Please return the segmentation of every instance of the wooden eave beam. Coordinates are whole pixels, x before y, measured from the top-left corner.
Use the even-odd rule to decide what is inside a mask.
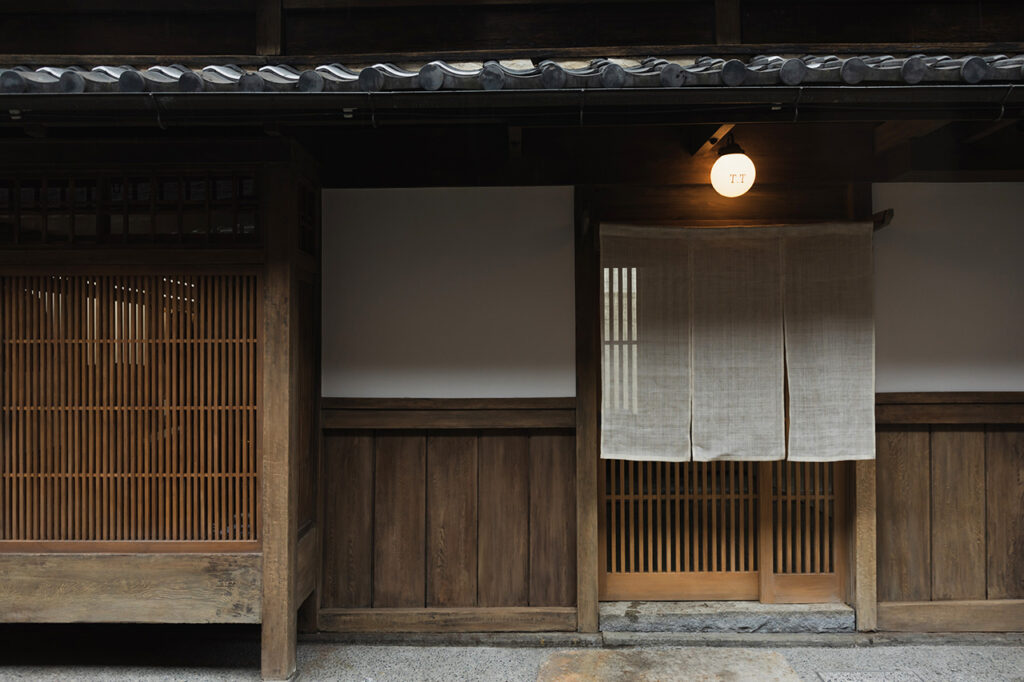
[[[1019,124],[1020,120],[1003,118],[989,123],[980,124],[975,127],[974,132],[968,133],[960,140],[961,144],[967,145],[979,142],[1011,126]]]
[[[950,120],[890,120],[879,125],[875,131],[875,154],[882,154],[913,139],[925,137],[949,124]]]

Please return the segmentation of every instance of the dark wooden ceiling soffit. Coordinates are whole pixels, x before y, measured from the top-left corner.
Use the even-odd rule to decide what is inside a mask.
[[[457,66],[437,59],[412,69],[384,62],[354,69],[334,62],[303,70],[286,64],[246,68],[228,64],[190,68],[175,64],[137,68],[104,64],[88,70],[72,66],[12,67],[0,68],[0,93],[173,92],[184,93],[211,92],[348,92],[468,90],[554,90],[763,86],[864,85],[965,85],[1024,82],[1024,55],[989,54],[957,57],[916,55],[900,57],[887,56],[845,57],[830,55],[791,57],[759,55],[747,61],[706,56],[692,62],[652,57],[639,59],[594,59],[582,65],[549,60],[504,62],[492,60]]]

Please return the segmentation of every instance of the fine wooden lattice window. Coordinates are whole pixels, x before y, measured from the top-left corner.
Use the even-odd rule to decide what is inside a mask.
[[[255,178],[250,174],[164,174],[101,174],[72,177],[36,177],[0,178],[0,244],[23,246],[55,245],[60,246],[98,244],[107,245],[161,243],[252,243],[258,240],[256,216],[258,202]]]
[[[605,559],[609,569],[615,572],[652,572],[753,571],[757,569],[757,463],[743,462],[682,463],[609,460],[605,463],[605,509],[608,537]]]
[[[835,465],[830,463],[793,463],[775,462],[771,464],[772,473],[773,567],[776,574],[826,574],[835,572],[836,545]]]
[[[255,275],[166,275],[156,276],[33,276],[0,278],[0,541],[7,543],[56,543],[72,541],[151,542],[252,545],[258,541],[257,416],[257,304]]]
[[[840,590],[842,464],[829,463],[757,462],[648,462],[607,459],[601,463],[600,539],[602,568],[600,590],[602,599],[763,599],[779,601],[828,601],[837,598]]]

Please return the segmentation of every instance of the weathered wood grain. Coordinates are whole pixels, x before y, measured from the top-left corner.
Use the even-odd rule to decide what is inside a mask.
[[[264,278],[260,361],[261,383],[261,490],[260,503],[263,545],[262,560],[263,593],[262,598],[261,667],[264,678],[288,679],[296,669],[297,605],[294,601],[297,531],[297,517],[298,397],[296,393],[298,360],[296,281],[291,259],[295,241],[289,228],[295,221],[290,192],[284,190],[264,196],[261,213],[272,227],[266,234],[268,257]],[[292,174],[283,166],[267,167],[259,180],[265,186],[291,187]]]
[[[498,410],[502,411],[521,410],[571,410],[575,408],[576,401],[575,397],[535,398],[354,398],[322,397],[320,406],[326,410],[431,410]]]
[[[922,404],[1024,404],[1024,392],[1014,391],[966,392],[885,392],[876,394],[876,404],[905,404],[909,405]]]
[[[425,437],[420,434],[397,434],[383,433],[376,436],[374,515],[373,607],[421,607],[425,605],[425,494],[426,484]]]
[[[986,594],[985,573],[986,549],[985,506],[985,434],[981,428],[933,426],[931,433],[931,599],[936,600],[959,600],[984,599]]]
[[[326,608],[370,607],[372,603],[371,581],[372,571],[373,543],[374,440],[371,432],[327,433],[324,438],[324,509],[323,580],[322,606]]]
[[[690,600],[758,600],[761,593],[759,573],[750,571],[733,572],[649,573],[619,573],[606,575],[601,596],[602,600],[620,601],[649,600],[685,601]]]
[[[529,439],[524,431],[499,434],[481,434],[478,443],[479,468],[478,605],[483,606],[525,606],[529,604],[528,552],[529,548]]]
[[[879,630],[886,631],[919,632],[1017,632],[1024,631],[1024,600],[958,600],[954,601],[897,602],[879,603]]]
[[[431,607],[476,606],[477,588],[477,435],[444,435],[431,433],[427,439],[427,480],[426,490],[427,512],[427,543],[426,606]]]
[[[576,305],[576,345],[577,407],[575,423],[575,473],[574,502],[575,522],[573,530],[576,545],[574,549],[575,596],[578,612],[578,626],[581,632],[596,632],[599,627],[600,558],[599,553],[598,486],[600,384],[600,261],[598,245],[599,221],[590,190],[577,187],[574,194],[574,230]],[[533,572],[531,568],[531,603],[533,603]],[[531,486],[533,477],[538,473],[531,472]]]
[[[320,622],[323,631],[333,632],[534,632],[571,631],[576,629],[576,609],[572,607],[493,607],[489,608],[369,609],[329,609],[321,611]]]
[[[987,563],[987,597],[991,599],[1024,598],[1024,431],[1019,429],[991,427],[986,435],[987,495],[987,526],[988,540]]]
[[[908,426],[898,429],[887,427],[879,429],[877,437],[876,481],[877,489],[877,515],[882,521],[877,527],[878,547],[878,601],[917,601],[931,599],[930,581],[931,567],[930,534],[929,433],[927,427]]]
[[[575,444],[572,434],[535,434],[530,437],[530,606],[566,606],[576,602],[576,521],[577,515],[575,477],[576,467]],[[596,529],[596,509],[594,520]]]
[[[206,623],[259,623],[261,616],[261,556],[257,553],[231,554],[195,554],[0,554],[0,622],[33,622],[42,623],[75,622]]]
[[[297,542],[294,589],[295,593],[294,599],[296,604],[302,604],[315,588],[317,579],[319,557],[317,551],[319,547],[317,526],[310,526]]]
[[[325,409],[322,413],[323,428],[340,429],[462,429],[529,428],[569,428],[575,426],[575,412],[570,409],[511,409],[454,410],[446,409],[394,410],[384,409],[380,410],[366,409],[349,410],[343,409]]]
[[[851,540],[853,557],[850,566],[852,573],[853,606],[856,614],[856,626],[859,631],[874,631],[877,627],[878,582],[877,543],[877,466],[875,461],[858,461],[853,463],[853,485],[852,536]]]
[[[987,403],[975,404],[953,403],[922,403],[920,404],[880,404],[876,406],[876,423],[881,424],[1019,424],[1024,423],[1024,403]]]

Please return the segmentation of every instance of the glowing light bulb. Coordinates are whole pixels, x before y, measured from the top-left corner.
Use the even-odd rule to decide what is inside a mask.
[[[723,196],[732,198],[737,197],[747,192],[754,184],[756,173],[754,164],[748,156],[742,152],[726,153],[718,158],[711,169],[710,177],[713,188]]]

